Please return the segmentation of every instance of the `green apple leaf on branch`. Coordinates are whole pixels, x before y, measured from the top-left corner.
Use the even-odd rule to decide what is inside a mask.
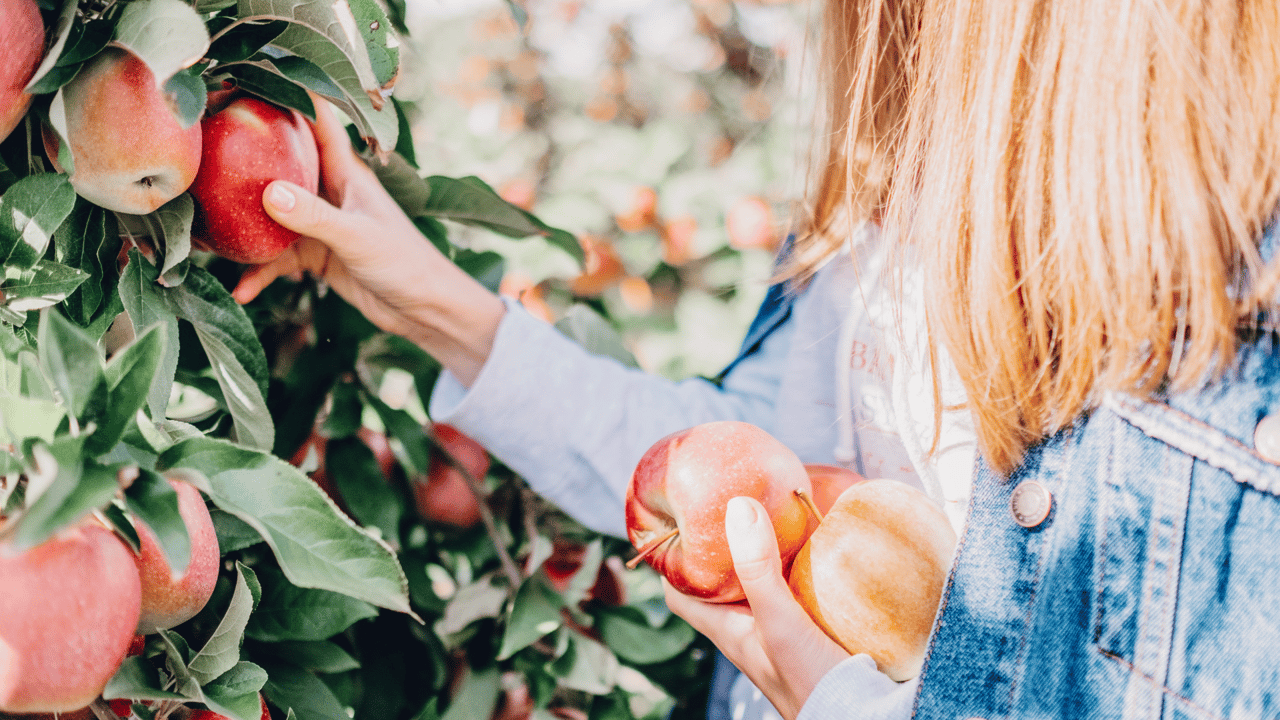
[[[533,236],[542,236],[550,243],[574,257],[580,264],[584,262],[583,250],[573,235],[563,230],[551,227],[530,213],[506,201],[486,183],[474,176],[459,178],[433,176],[426,178],[431,193],[424,214],[484,228],[501,235],[517,239]]]
[[[25,177],[8,189],[0,199],[0,265],[5,265],[7,277],[11,267],[30,268],[41,259],[55,232],[71,214],[75,205],[75,193],[66,175],[47,173]]]
[[[49,46],[43,59],[24,89],[26,93],[37,94],[52,91],[71,78],[68,77],[59,81],[50,77],[51,82],[43,82],[59,62],[69,38],[72,33],[79,4],[77,0],[63,0],[62,7],[52,31],[53,43]]]
[[[156,281],[159,276],[158,269],[144,258],[138,249],[134,248],[128,252],[128,260],[118,285],[118,292],[135,333],[140,334],[142,330],[154,324],[163,324],[168,341],[151,383],[147,396],[150,416],[153,420],[164,419],[178,363],[179,348],[177,319],[165,300],[163,289]]]
[[[248,637],[265,642],[292,641],[317,641],[326,640],[344,631],[356,622],[376,616],[378,610],[368,603],[337,592],[298,587],[287,581],[281,572],[265,567],[258,572],[263,586],[262,599],[257,610],[250,619],[245,632]]]
[[[5,265],[3,278],[0,282],[0,293],[3,297],[4,308],[17,315],[4,318],[15,326],[21,326],[25,321],[24,313],[49,307],[62,302],[90,278],[88,274],[78,269],[47,260],[41,260],[28,267]]]
[[[319,487],[296,468],[273,455],[212,438],[204,437],[182,440],[161,454],[157,462],[161,469],[188,468],[204,476],[193,481],[221,508],[251,525],[267,541],[287,578],[296,586],[336,591],[387,609],[410,613],[406,580],[393,551],[386,544],[370,536],[339,511]]]
[[[73,212],[54,234],[55,258],[57,262],[80,270],[88,274],[85,282],[66,298],[63,308],[69,319],[83,327],[89,327],[104,309],[103,302],[113,295],[118,275],[116,263],[122,244],[114,214],[77,197]]]
[[[230,671],[239,663],[245,630],[261,598],[262,590],[256,574],[249,566],[236,562],[237,575],[234,590],[228,607],[213,634],[188,665],[193,676],[202,683],[208,683]],[[260,690],[261,684],[254,691]]]
[[[162,84],[179,71],[197,63],[209,47],[209,34],[203,19],[189,4],[180,0],[134,0],[124,5],[115,34],[115,43],[133,52],[150,68],[158,84]]]

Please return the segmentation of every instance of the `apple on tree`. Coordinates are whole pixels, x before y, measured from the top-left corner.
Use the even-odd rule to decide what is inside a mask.
[[[149,67],[138,56],[122,48],[108,47],[88,62],[64,88],[66,133],[73,163],[70,182],[80,196],[106,209],[129,214],[149,214],[187,190],[196,176],[201,160],[201,132],[196,124],[183,128]],[[54,130],[44,127],[44,144],[51,161],[57,164],[60,141]]]
[[[0,711],[21,713],[73,711],[84,707],[96,698],[123,662],[134,636],[141,604],[141,588],[137,569],[130,549],[102,525],[86,522],[63,530],[34,548],[19,552],[4,544],[0,551],[0,647]]]
[[[417,510],[424,519],[460,528],[474,527],[481,519],[479,502],[462,472],[438,452],[433,451],[426,481],[416,480],[411,483]],[[490,456],[482,446],[453,427],[443,423],[434,423],[431,430],[442,451],[447,453],[476,480],[483,481],[490,467]]]
[[[877,479],[854,483],[841,494],[796,557],[787,580],[799,603],[829,636],[851,653],[867,653],[889,677],[899,682],[915,676],[922,667],[929,636],[956,543],[954,531],[943,511],[919,490],[895,480]]]
[[[699,425],[671,434],[655,443],[639,461],[626,491],[625,510],[629,539],[641,554],[628,564],[645,559],[680,592],[711,602],[736,602],[746,597],[734,570],[724,529],[726,503],[735,496],[749,496],[761,501],[770,516],[778,542],[784,568],[788,568],[817,522],[797,492],[812,495],[812,485],[804,466],[794,452],[759,427],[741,421],[716,421]]]
[[[190,559],[184,573],[175,574],[160,548],[154,532],[142,522],[134,522],[140,541],[140,551],[136,559],[141,581],[141,604],[136,633],[143,635],[174,627],[194,617],[205,605],[211,597],[217,581],[220,561],[220,550],[210,514],[199,491],[189,483],[170,479],[169,483],[177,493],[179,510],[190,539]]]
[[[32,103],[33,96],[24,90],[39,65],[44,53],[44,26],[36,0],[0,0],[0,46],[5,49],[0,55],[0,140],[4,140],[21,121]]]
[[[307,120],[295,110],[283,108],[256,97],[243,95],[231,100],[200,122],[203,144],[198,173],[189,190],[197,205],[192,238],[193,244],[235,262],[247,264],[264,263],[277,257],[301,236],[283,227],[268,216],[262,205],[264,188],[274,180],[286,180],[315,193],[319,182],[319,157],[313,131]]]

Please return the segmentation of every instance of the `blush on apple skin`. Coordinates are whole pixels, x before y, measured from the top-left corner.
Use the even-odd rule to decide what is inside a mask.
[[[38,66],[44,53],[44,27],[38,5],[32,0],[0,0],[0,46],[6,49],[0,55],[0,140],[4,140],[21,121],[29,108],[34,97],[24,90]]]
[[[212,595],[218,576],[220,561],[220,550],[210,514],[198,489],[188,483],[170,479],[169,483],[178,494],[179,512],[189,534],[191,555],[185,572],[174,575],[153,531],[143,523],[136,523],[140,544],[140,552],[136,557],[142,588],[142,601],[137,628],[138,634],[143,635],[174,627],[192,618],[205,606]]]
[[[796,489],[812,495],[812,484],[799,458],[787,447],[757,426],[737,421],[708,422],[670,435],[656,442],[637,464],[626,493],[625,508],[629,539],[639,550],[676,528],[679,533],[644,558],[680,592],[711,602],[736,602],[746,598],[733,567],[724,530],[726,502],[736,496],[754,497],[764,505],[777,536],[784,569],[789,568],[793,558],[818,523],[795,493]]]
[[[259,264],[275,259],[301,236],[270,219],[262,205],[262,196],[267,185],[274,180],[286,180],[314,193],[319,184],[319,159],[313,131],[305,118],[295,110],[282,108],[255,97],[242,96],[202,121],[202,154],[200,168],[190,189],[198,209],[192,234],[193,245],[242,264]]]

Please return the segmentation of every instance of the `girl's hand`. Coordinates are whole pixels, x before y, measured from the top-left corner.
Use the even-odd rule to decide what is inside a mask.
[[[776,536],[761,504],[754,499],[739,497],[728,502],[725,524],[729,547],[737,574],[746,594],[747,604],[712,604],[681,594],[664,581],[668,606],[714,643],[765,695],[786,720],[793,720],[814,688],[826,673],[850,655],[825,634],[812,620],[795,599],[782,575]]]
[[[409,338],[439,360],[465,384],[470,384],[488,356],[496,329],[505,309],[500,299],[473,280],[435,249],[383,188],[373,172],[356,156],[346,133],[325,101],[313,95],[317,116],[315,128],[321,163],[320,196],[314,195],[291,183],[276,180],[264,189],[263,202],[267,213],[278,222],[304,236],[274,261],[247,269],[232,294],[238,302],[247,303],[278,277],[308,272],[323,280],[382,330]]]

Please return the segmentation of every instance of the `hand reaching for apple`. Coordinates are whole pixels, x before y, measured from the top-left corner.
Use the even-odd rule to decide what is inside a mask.
[[[321,164],[320,197],[284,180],[268,184],[262,198],[267,213],[280,224],[303,235],[301,239],[273,261],[247,269],[232,294],[239,303],[249,302],[277,277],[307,272],[323,280],[381,329],[409,338],[435,357],[463,383],[470,385],[488,357],[496,330],[505,308],[500,299],[467,275],[435,249],[386,192],[371,170],[357,157],[342,126],[322,99],[313,96],[317,114],[315,129]]]
[[[787,720],[795,718],[808,696],[826,673],[849,656],[848,652],[824,633],[795,599],[782,573],[782,566],[776,537],[762,505],[754,498],[738,497],[729,501],[726,509],[725,530],[736,573],[746,595],[747,604],[707,603],[678,592],[665,579],[666,601],[670,609],[711,640],[756,685]]]

